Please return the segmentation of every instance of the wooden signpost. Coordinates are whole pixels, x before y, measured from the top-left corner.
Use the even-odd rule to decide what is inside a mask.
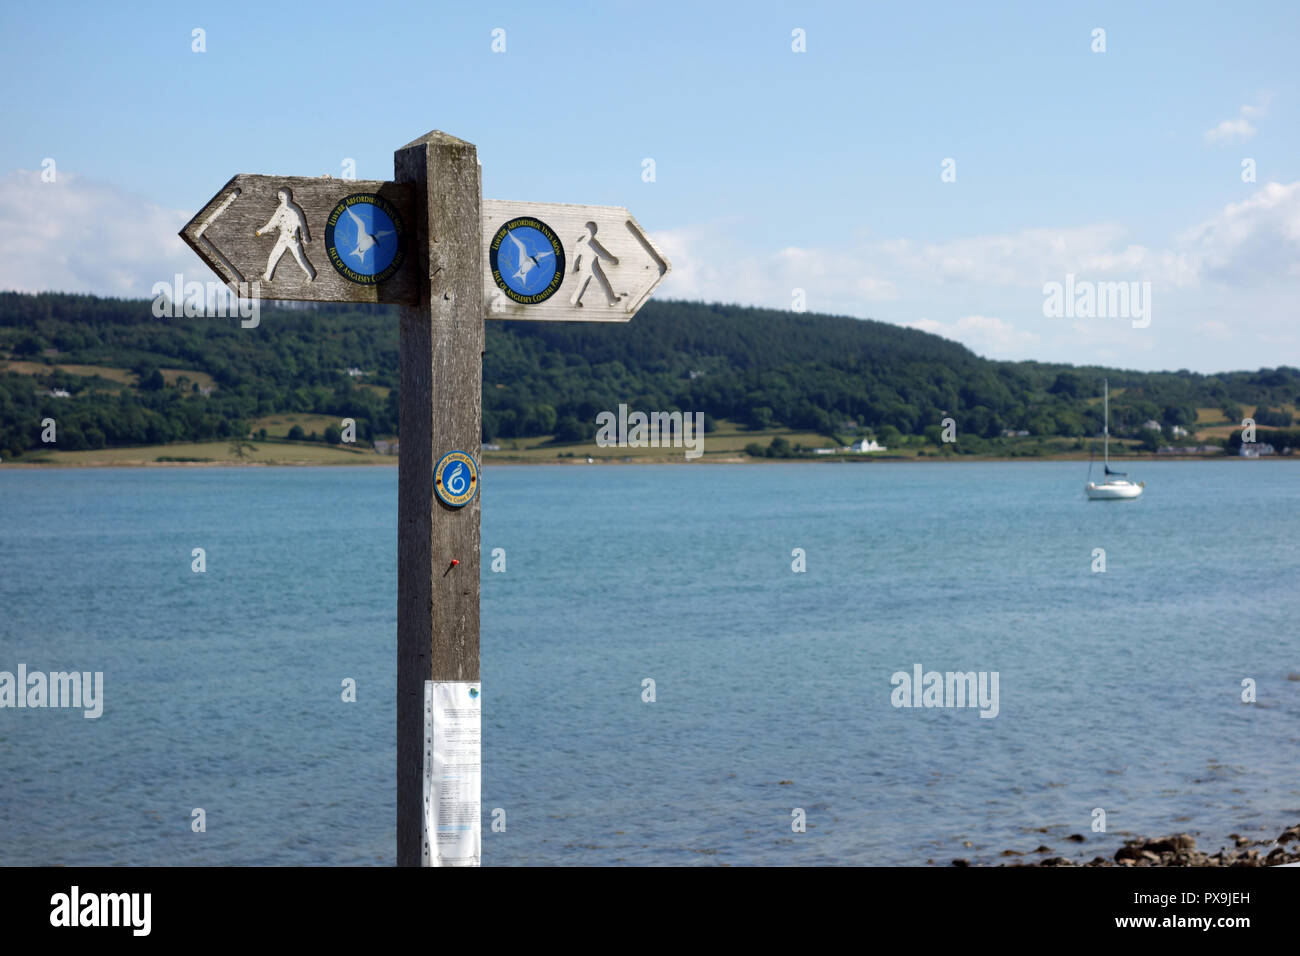
[[[480,850],[479,761],[479,645],[481,392],[485,318],[566,321],[629,321],[670,269],[668,261],[625,208],[483,200],[475,146],[436,130],[396,151],[394,182],[241,175],[232,178],[184,228],[180,235],[235,293],[279,300],[400,304],[397,700],[397,865],[478,865]]]

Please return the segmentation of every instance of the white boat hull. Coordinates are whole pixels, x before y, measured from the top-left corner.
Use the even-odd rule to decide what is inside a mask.
[[[1143,493],[1143,486],[1138,483],[1127,481],[1110,481],[1102,483],[1088,482],[1084,488],[1088,498],[1094,500],[1114,500],[1135,499]]]
[[[1113,472],[1109,466],[1109,393],[1108,380],[1105,380],[1103,393],[1104,409],[1104,479],[1101,483],[1090,481],[1085,485],[1086,496],[1091,500],[1125,500],[1138,498],[1142,493],[1144,484],[1133,481],[1121,473]]]

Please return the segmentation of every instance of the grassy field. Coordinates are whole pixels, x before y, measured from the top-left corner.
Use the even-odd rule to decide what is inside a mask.
[[[51,450],[28,453],[10,463],[64,466],[110,466],[240,464],[288,465],[367,464],[394,465],[397,456],[375,454],[372,448],[325,444],[320,442],[252,441],[241,459],[232,449],[229,440],[124,448],[76,451]],[[482,460],[488,463],[585,463],[589,457],[596,462],[674,463],[686,461],[684,447],[634,448],[600,447],[594,443],[552,444],[544,437],[499,441],[500,451],[483,451]],[[777,435],[804,448],[839,447],[831,438],[810,432],[781,429],[752,431],[722,419],[714,432],[705,433],[701,462],[754,462],[744,451],[745,446],[754,442],[766,448]],[[265,427],[272,438],[283,438],[294,424],[321,434],[326,426],[340,424],[336,417],[309,414],[282,414],[263,417],[252,424],[252,431]],[[899,445],[882,454],[837,454],[814,460],[837,460],[967,458],[925,445]],[[1072,438],[1049,441],[1054,453],[1042,457],[1086,459],[1089,451],[1074,449]],[[1112,454],[1117,457],[1131,451],[1124,440],[1112,439]]]
[[[215,388],[216,384],[212,376],[205,372],[193,370],[161,368],[159,369],[169,387],[175,385],[179,377],[184,376],[192,383],[198,384],[200,388]]]
[[[1198,416],[1195,434],[1196,439],[1225,438],[1241,429],[1241,421],[1228,421],[1220,409],[1197,409]],[[1241,405],[1243,417],[1253,418],[1257,410],[1257,406]],[[1285,404],[1278,407],[1292,415],[1294,420],[1300,417],[1297,413],[1297,405]]]
[[[306,435],[310,435],[313,431],[323,436],[325,428],[331,425],[337,428],[341,427],[341,419],[335,416],[303,413],[279,413],[254,420],[250,425],[250,432],[256,434],[260,429],[266,428],[270,438],[284,438],[294,425],[300,425]]]
[[[65,364],[47,365],[43,363],[17,360],[0,361],[0,372],[11,372],[28,375],[45,375],[56,369],[76,376],[87,377],[99,376],[107,380],[129,385],[135,384],[136,376],[127,369],[100,366],[73,364]]]
[[[575,460],[651,462],[679,462],[685,460],[685,449],[680,447],[640,448],[600,447],[593,442],[551,445],[549,437],[512,440],[499,440],[500,450],[483,452],[483,461],[520,462],[536,463]],[[755,443],[766,448],[777,435],[806,449],[840,447],[832,438],[812,432],[783,429],[752,431],[726,420],[719,420],[715,431],[704,436],[702,457],[693,460],[707,462],[751,461],[743,450],[748,444]],[[825,456],[825,460],[860,460],[876,458],[906,459],[946,457],[941,449],[931,445],[905,444],[890,448],[884,453],[851,454],[847,453]],[[1083,449],[1074,449],[1074,439],[1051,439],[1047,442],[1056,447],[1051,457],[1086,459],[1089,455],[1087,442]],[[1112,439],[1112,455],[1122,455],[1138,442]]]
[[[251,442],[252,449],[244,448],[245,454],[241,460],[232,449],[230,440],[77,451],[54,450],[28,453],[5,464],[46,464],[60,466],[133,466],[162,464],[189,465],[210,464],[310,465],[396,464],[396,457],[376,455],[371,449],[329,445],[312,442],[297,443]],[[159,459],[173,459],[170,463]]]
[[[396,456],[377,454],[371,448],[310,442],[280,441],[294,424],[322,435],[326,426],[340,424],[333,416],[288,413],[263,417],[252,424],[252,431],[265,427],[273,440],[251,442],[242,459],[232,450],[230,440],[80,451],[51,450],[27,453],[9,463],[75,466],[134,466],[160,464],[262,464],[266,465],[397,464]],[[486,463],[585,463],[589,457],[596,462],[673,463],[686,461],[684,447],[634,448],[600,447],[593,442],[552,445],[548,436],[498,441],[501,450],[481,452]],[[777,435],[806,449],[838,446],[831,438],[811,432],[780,429],[752,431],[725,420],[717,422],[717,429],[704,435],[702,462],[755,462],[744,451],[745,446],[754,442],[766,448]],[[981,458],[1013,458],[1009,448],[988,456],[959,456],[947,448],[921,444],[900,444],[882,454],[838,454],[812,459],[826,461],[860,461],[869,459],[974,460]],[[1086,438],[1082,448],[1076,448],[1074,439],[1045,439],[1043,443],[1051,450],[1040,456],[1021,456],[1025,459],[1086,460],[1094,447],[1100,456],[1100,439]],[[1139,451],[1135,440],[1111,438],[1111,457],[1149,458],[1151,454]],[[1197,430],[1199,435],[1226,435],[1240,424],[1205,424]],[[1019,443],[1029,447],[1039,444],[1035,438]],[[1203,420],[1215,421],[1207,414]]]
[[[595,442],[552,444],[549,435],[534,438],[498,440],[502,450],[484,452],[484,460],[541,462],[570,457],[581,459],[592,458],[597,461],[620,461],[627,458],[636,461],[684,461],[686,448],[682,447],[600,447]],[[831,447],[836,445],[830,438],[810,432],[779,429],[751,431],[724,420],[717,422],[717,430],[704,434],[702,443],[703,457],[693,460],[706,461],[739,460],[747,458],[742,449],[748,444],[756,442],[766,447],[776,435],[783,437],[792,445],[798,444],[808,447]]]
[[[0,360],[0,372],[8,371],[29,375],[45,375],[56,369],[81,377],[99,377],[133,387],[138,386],[138,375],[127,369],[104,366],[60,363],[52,365],[36,362],[13,360]],[[159,368],[168,386],[174,386],[180,376],[186,376],[191,383],[197,383],[202,389],[215,387],[214,379],[206,372],[182,369]]]
[[[252,441],[241,460],[232,450],[229,440],[93,450],[30,452],[16,459],[6,459],[0,467],[43,465],[67,467],[249,465],[397,465],[398,456],[377,454],[371,449],[311,442]],[[517,449],[506,447],[497,452],[487,451],[481,457],[486,464],[552,464],[585,463],[588,457],[599,463],[684,463],[683,449],[648,449],[600,448],[592,444],[534,447],[523,447]],[[916,461],[1004,459],[1009,460],[1087,460],[1090,452],[1071,448],[1072,442],[1063,442],[1050,454],[1012,459],[1009,455],[973,456],[945,454],[931,446],[907,446],[890,450],[883,459]],[[752,459],[741,451],[712,447],[706,438],[706,455],[693,461],[706,463],[743,462],[764,462],[772,459]],[[836,462],[882,460],[881,454],[856,455],[847,453],[804,460]],[[1154,458],[1148,453],[1141,453],[1112,440],[1112,461],[1130,456],[1142,460]],[[776,432],[746,433],[747,437],[766,446]]]
[[[1196,409],[1197,417],[1196,423],[1198,427],[1212,425],[1230,424],[1220,408],[1201,407]],[[1253,414],[1254,408],[1243,407],[1243,414]]]

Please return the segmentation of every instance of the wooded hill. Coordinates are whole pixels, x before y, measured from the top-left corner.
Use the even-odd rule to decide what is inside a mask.
[[[981,358],[959,344],[919,331],[871,320],[679,301],[650,301],[630,324],[488,322],[483,391],[485,440],[544,435],[568,442],[592,438],[596,413],[627,404],[631,409],[699,411],[760,429],[778,425],[840,438],[867,430],[883,438],[934,433],[943,417],[953,417],[963,437],[998,440],[1007,429],[1039,436],[1090,437],[1101,432],[1101,379],[1110,378],[1113,434],[1137,436],[1144,421],[1192,427],[1208,408],[1237,423],[1245,406],[1261,426],[1287,427],[1300,396],[1300,370],[1288,367],[1205,375],[1182,371],[1153,373]],[[240,437],[263,415],[294,412],[354,418],[364,441],[397,434],[398,323],[392,307],[264,305],[258,328],[241,328],[238,318],[155,318],[148,300],[119,300],[80,295],[0,293],[0,451],[12,456],[40,446],[40,420],[57,418],[59,448],[70,449]]]

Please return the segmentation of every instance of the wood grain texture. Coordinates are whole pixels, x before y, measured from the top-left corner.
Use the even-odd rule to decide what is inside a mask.
[[[483,294],[487,318],[536,320],[626,322],[641,307],[672,267],[664,254],[624,207],[485,200],[482,209],[482,256],[484,272]],[[561,242],[565,255],[565,276],[559,289],[544,302],[523,305],[510,299],[499,287],[490,268],[490,247],[501,226],[518,217],[538,218],[552,229]],[[582,286],[586,274],[581,263],[590,261],[594,254],[581,255],[582,240],[589,234],[588,223],[595,223],[595,239],[611,258],[596,254],[601,263],[600,273]],[[572,300],[581,291],[577,304]]]
[[[411,304],[418,302],[418,274],[414,264],[412,226],[415,210],[411,188],[391,182],[240,174],[231,179],[183,229],[180,236],[233,291],[240,292],[237,284],[258,282],[261,299],[282,300]],[[333,267],[326,253],[326,222],[339,200],[357,193],[376,193],[397,207],[404,225],[404,262],[397,272],[384,282],[365,286],[348,280]],[[263,278],[280,232],[277,228],[258,234],[280,207],[280,189],[289,189],[293,203],[301,210],[308,230],[300,251],[315,272],[314,279],[301,268],[290,249],[278,255],[271,281]]]
[[[449,508],[436,497],[433,470],[442,455],[458,449],[481,461],[481,392],[484,333],[480,242],[480,174],[474,145],[436,131],[395,152],[395,179],[425,198],[414,210],[413,263],[422,292],[420,305],[400,309],[400,437],[398,531],[397,744],[397,865],[418,866],[421,856],[424,680],[479,680],[480,494],[461,509]]]

